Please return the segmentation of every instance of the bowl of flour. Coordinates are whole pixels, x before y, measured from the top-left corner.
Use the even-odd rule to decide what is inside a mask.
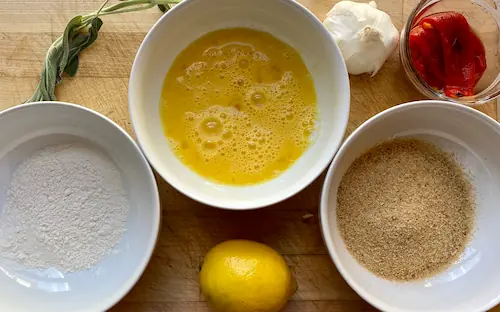
[[[57,102],[45,102],[20,105],[0,113],[0,234],[0,306],[7,311],[104,311],[111,307],[129,291],[143,272],[150,258],[158,235],[160,216],[158,192],[153,173],[139,148],[128,134],[112,121],[96,112],[73,104]]]

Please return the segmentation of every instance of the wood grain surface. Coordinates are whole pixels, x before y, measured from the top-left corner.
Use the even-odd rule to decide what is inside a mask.
[[[299,289],[286,308],[286,312],[347,311],[376,311],[363,301],[344,281],[331,261],[323,244],[318,223],[318,206],[320,191],[324,174],[309,187],[291,199],[269,208],[247,212],[224,211],[202,205],[180,194],[159,177],[157,178],[161,197],[163,221],[157,248],[145,273],[133,289],[112,311],[149,312],[161,312],[208,311],[200,292],[197,277],[200,263],[204,254],[217,243],[230,239],[241,238],[256,240],[269,245],[284,254],[298,281]],[[93,11],[100,6],[102,0],[0,0],[0,108],[4,109],[18,104],[29,98],[37,83],[45,53],[53,40],[58,37],[71,17]],[[148,30],[161,15],[157,9],[147,11],[104,17],[104,24],[97,43],[82,54],[80,71],[75,78],[65,78],[56,93],[59,100],[84,105],[108,116],[133,135],[127,109],[127,89],[129,73],[137,49]],[[398,104],[423,98],[406,79],[396,51],[378,74],[373,79],[366,75],[351,77],[352,99],[348,134],[374,114]],[[378,0],[379,8],[389,13],[399,30],[418,0]],[[299,0],[322,20],[336,0]],[[492,103],[477,108],[497,119],[496,104]],[[303,219],[306,214],[312,214],[313,218]]]

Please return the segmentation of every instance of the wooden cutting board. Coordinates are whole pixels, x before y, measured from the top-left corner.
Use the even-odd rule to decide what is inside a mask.
[[[224,211],[204,206],[189,199],[176,191],[160,178],[158,179],[163,215],[162,229],[156,250],[146,271],[136,286],[112,311],[149,312],[163,312],[208,311],[199,290],[197,275],[203,255],[216,244],[228,239],[241,238],[256,240],[269,245],[284,254],[298,281],[299,289],[285,310],[289,312],[342,311],[375,311],[344,282],[331,261],[322,242],[318,220],[318,206],[320,191],[324,174],[309,187],[291,199],[269,208],[246,212]],[[54,39],[58,37],[71,17],[93,11],[100,6],[102,0],[0,0],[0,108],[4,109],[18,104],[29,98],[37,83],[45,53]],[[103,18],[104,25],[97,43],[82,55],[80,71],[75,79],[66,78],[55,93],[59,100],[81,104],[106,115],[132,134],[127,108],[127,87],[129,74],[136,51],[149,28],[162,15],[157,9]],[[352,97],[349,133],[374,114],[397,104],[423,98],[406,79],[396,51],[374,79],[366,75],[351,78]],[[379,8],[389,13],[399,30],[418,0],[378,0]],[[336,0],[299,0],[322,20]],[[478,108],[497,119],[496,104],[492,103]]]

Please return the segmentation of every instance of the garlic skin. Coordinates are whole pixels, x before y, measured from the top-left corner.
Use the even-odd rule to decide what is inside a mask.
[[[329,12],[323,24],[331,34],[341,51],[349,73],[354,75],[358,75],[364,73],[371,73],[372,77],[376,74],[397,46],[399,41],[399,33],[393,24],[389,15],[386,13],[377,9],[377,5],[374,0],[369,3],[359,3],[351,1],[340,1]]]

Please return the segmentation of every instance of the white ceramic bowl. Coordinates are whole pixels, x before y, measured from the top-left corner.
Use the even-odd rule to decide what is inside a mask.
[[[290,197],[311,183],[328,165],[341,143],[348,120],[350,94],[348,76],[342,57],[336,45],[329,34],[316,17],[296,1],[287,0],[185,0],[162,17],[146,36],[136,56],[131,74],[129,86],[129,106],[132,123],[139,143],[148,160],[161,176],[177,189],[192,198],[209,205],[231,209],[248,209],[266,206]],[[192,42],[204,34],[219,29],[233,27],[247,27],[268,32],[295,48],[301,55],[313,78],[318,100],[319,118],[319,126],[314,143],[294,165],[281,175],[269,182],[247,187],[233,187],[214,183],[200,176],[182,164],[172,152],[165,137],[159,114],[160,95],[164,79],[175,57]]]
[[[422,101],[399,105],[387,110],[371,118],[352,133],[342,146],[331,165],[323,187],[320,212],[323,235],[329,252],[339,271],[352,288],[367,301],[379,309],[385,311],[410,312],[427,311],[472,312],[486,311],[500,302],[500,246],[497,241],[500,235],[500,124],[483,113],[462,105],[436,101]],[[476,191],[477,211],[475,236],[466,249],[460,261],[441,274],[423,281],[407,283],[396,283],[380,279],[358,264],[347,250],[337,229],[336,210],[337,188],[342,177],[352,162],[365,151],[380,141],[401,136],[410,136],[425,139],[448,151],[454,153],[459,162],[470,171]]]
[[[23,311],[57,312],[78,311],[105,311],[121,299],[134,285],[144,270],[151,256],[158,234],[160,218],[160,208],[157,188],[152,171],[139,148],[128,134],[112,121],[104,116],[83,107],[71,104],[55,102],[46,102],[20,105],[0,113],[0,194],[0,214],[5,201],[6,190],[13,172],[20,163],[38,149],[48,145],[76,142],[91,144],[110,156],[121,171],[130,208],[126,225],[127,231],[113,252],[91,269],[74,273],[63,273],[54,268],[46,270],[32,270],[20,267],[0,258],[0,310],[12,312]]]

